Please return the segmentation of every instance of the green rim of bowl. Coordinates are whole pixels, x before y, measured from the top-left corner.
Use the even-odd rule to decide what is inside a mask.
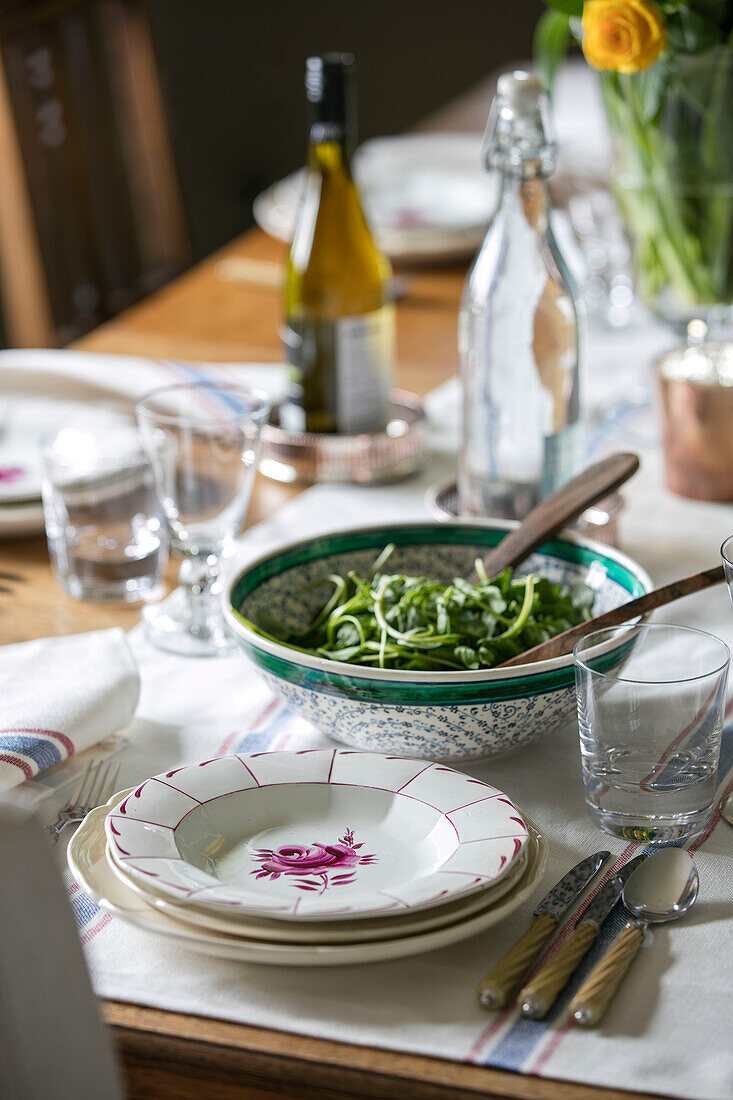
[[[574,685],[574,670],[571,654],[562,666],[500,679],[480,678],[458,682],[424,682],[347,674],[337,662],[320,660],[328,669],[318,668],[268,652],[257,644],[257,638],[238,611],[245,599],[265,581],[298,566],[332,555],[379,547],[390,541],[402,546],[419,545],[482,545],[488,548],[495,546],[506,534],[507,528],[499,527],[417,524],[328,534],[296,544],[246,567],[232,582],[229,609],[240,628],[237,637],[250,658],[259,668],[280,680],[309,690],[382,705],[430,705],[499,702],[568,689]],[[591,565],[600,560],[610,579],[621,586],[632,598],[644,594],[646,586],[629,567],[604,552],[602,546],[592,547],[554,538],[538,549],[540,553],[573,564]],[[609,665],[618,657],[609,653]]]

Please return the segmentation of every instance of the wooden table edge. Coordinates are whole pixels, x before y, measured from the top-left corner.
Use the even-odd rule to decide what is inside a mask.
[[[265,1096],[277,1087],[277,1095],[393,1098],[410,1096],[411,1100],[473,1100],[476,1096],[508,1100],[660,1100],[660,1095],[615,1089],[552,1078],[539,1077],[450,1060],[337,1041],[115,1001],[101,1001],[104,1019],[110,1028],[132,1084],[140,1084],[150,1073],[173,1065],[196,1088],[204,1081],[217,1084],[216,1096]],[[146,1091],[139,1094],[154,1097],[159,1093]]]

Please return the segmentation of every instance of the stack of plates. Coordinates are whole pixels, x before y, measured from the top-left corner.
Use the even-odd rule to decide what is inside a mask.
[[[433,950],[483,931],[515,910],[540,881],[546,864],[546,843],[536,828],[500,790],[440,764],[338,749],[245,754],[211,760],[152,777],[136,789],[118,795],[88,816],[69,846],[69,864],[78,882],[98,903],[129,922],[163,934],[204,953],[246,961],[282,965],[338,965],[390,959]]]
[[[0,404],[0,537],[9,537],[35,533],[43,529],[43,512],[41,500],[41,466],[39,446],[40,438],[47,425],[48,404],[42,400],[28,401],[4,399]]]
[[[41,490],[42,475],[41,446],[43,439],[53,431],[65,417],[78,412],[85,407],[77,402],[30,395],[14,395],[0,401],[0,538],[11,538],[40,533],[45,529]]]

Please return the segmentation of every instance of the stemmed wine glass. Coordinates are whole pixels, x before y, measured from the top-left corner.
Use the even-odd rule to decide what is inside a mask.
[[[136,410],[141,437],[153,470],[156,492],[170,531],[172,552],[184,558],[179,571],[179,589],[164,603],[146,608],[144,616],[149,637],[158,647],[185,655],[215,655],[228,652],[234,644],[226,629],[217,598],[222,590],[221,559],[231,553],[247,512],[257,465],[261,430],[269,415],[270,402],[266,394],[236,386],[202,383],[172,385],[153,390],[137,403]]]

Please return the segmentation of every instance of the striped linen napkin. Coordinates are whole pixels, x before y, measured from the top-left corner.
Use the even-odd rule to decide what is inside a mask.
[[[138,671],[124,632],[117,628],[67,637],[42,639],[1,647],[0,652],[0,792],[9,789],[115,733],[129,724],[135,712],[140,686]]]

